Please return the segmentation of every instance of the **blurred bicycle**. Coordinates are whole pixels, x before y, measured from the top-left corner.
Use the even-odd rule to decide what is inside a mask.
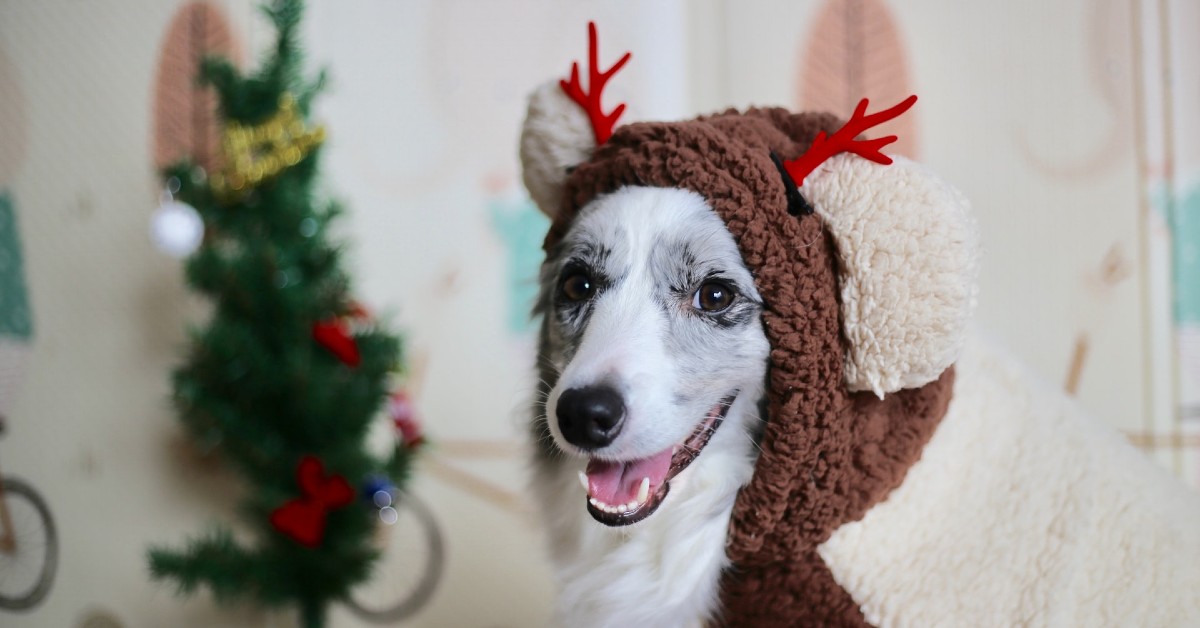
[[[49,509],[44,500],[30,484],[16,477],[0,475],[0,610],[23,611],[34,608],[46,597],[54,581],[58,557],[58,542],[55,525]],[[0,437],[5,431],[4,417],[0,416]]]
[[[354,590],[347,601],[347,606],[360,618],[376,623],[393,623],[409,618],[425,607],[430,600],[441,578],[445,561],[444,538],[431,509],[412,494],[388,486],[374,492],[371,498],[378,511],[379,521],[377,525],[376,546],[381,553],[372,579]]]

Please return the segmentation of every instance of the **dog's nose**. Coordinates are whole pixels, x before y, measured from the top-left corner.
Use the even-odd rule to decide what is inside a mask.
[[[612,387],[604,385],[569,389],[560,396],[556,408],[560,428],[563,435],[568,442],[584,450],[596,449],[609,445],[621,431],[625,415],[625,408],[620,394]]]

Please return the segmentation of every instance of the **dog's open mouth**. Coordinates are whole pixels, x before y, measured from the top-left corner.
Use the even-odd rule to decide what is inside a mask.
[[[587,511],[599,522],[613,527],[628,525],[641,521],[656,511],[668,494],[670,480],[684,470],[696,459],[723,421],[736,396],[736,391],[715,405],[698,425],[688,439],[648,458],[626,461],[590,460],[586,472],[580,474],[581,482],[587,491]]]

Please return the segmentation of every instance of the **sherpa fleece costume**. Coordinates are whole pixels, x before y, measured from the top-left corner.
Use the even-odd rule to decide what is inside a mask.
[[[821,626],[1200,625],[1200,500],[1133,450],[1109,429],[1087,418],[1061,393],[1036,382],[1000,352],[966,336],[979,248],[965,198],[922,167],[903,158],[886,167],[844,153],[825,162],[799,190],[815,213],[789,214],[786,180],[770,156],[795,160],[822,130],[831,134],[842,125],[830,114],[792,114],[782,109],[737,110],[683,122],[642,122],[619,127],[599,146],[576,131],[588,124],[553,85],[532,98],[522,148],[527,186],[554,220],[545,242],[548,249],[564,236],[577,212],[596,197],[629,185],[681,188],[698,192],[725,222],[754,277],[765,306],[762,320],[770,343],[769,416],[753,478],[738,494],[725,551],[734,564],[723,576],[721,624],[733,626]]]

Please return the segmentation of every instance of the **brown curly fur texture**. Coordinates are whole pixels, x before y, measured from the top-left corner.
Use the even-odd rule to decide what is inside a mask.
[[[857,520],[901,482],[907,469],[915,462],[948,406],[953,378],[952,368],[925,387],[901,391],[882,400],[869,393],[849,393],[842,377],[845,342],[840,326],[836,258],[833,240],[817,215],[789,216],[782,178],[769,157],[772,150],[785,160],[798,157],[821,129],[832,133],[840,122],[829,114],[795,114],[776,108],[733,111],[677,123],[639,123],[623,126],[568,177],[563,205],[545,240],[548,251],[563,237],[578,209],[597,196],[627,185],[685,188],[703,195],[726,223],[754,276],[765,306],[762,318],[771,347],[768,381],[769,418],[761,444],[762,451],[751,482],[740,491],[730,524],[727,553],[734,564],[722,578],[723,626],[867,625],[858,606],[835,581],[815,550],[838,526]]]

